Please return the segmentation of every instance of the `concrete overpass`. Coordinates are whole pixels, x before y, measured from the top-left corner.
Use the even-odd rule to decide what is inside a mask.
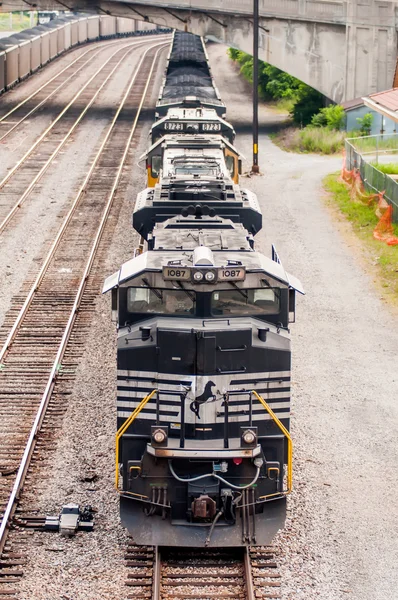
[[[397,55],[398,0],[260,0],[260,58],[302,80],[336,102],[354,98],[392,87]],[[67,9],[136,18],[206,36],[217,41],[252,54],[252,0],[34,0],[3,0],[0,4],[0,12],[33,9]]]

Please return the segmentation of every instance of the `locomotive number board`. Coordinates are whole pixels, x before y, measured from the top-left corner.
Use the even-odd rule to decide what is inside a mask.
[[[164,267],[162,272],[164,280],[178,280],[185,281],[190,280],[195,270],[188,267]],[[244,280],[246,275],[246,271],[244,267],[225,267],[217,269],[217,281],[235,281]],[[200,269],[205,274],[207,269]]]
[[[218,280],[223,281],[240,280],[244,280],[246,275],[245,268],[241,267],[228,267],[224,268],[218,269]]]
[[[191,268],[175,267],[163,267],[163,279],[168,280],[191,280]]]
[[[183,131],[184,129],[184,124],[181,122],[166,122],[165,125],[165,130],[176,131]]]
[[[219,123],[212,123],[208,122],[210,123],[203,123],[202,126],[202,131],[212,132],[213,131],[220,131],[221,129],[221,124]]]
[[[214,123],[208,122],[201,123],[185,122],[187,123],[181,122],[166,122],[164,125],[164,129],[168,131],[184,131],[186,127],[191,125],[195,127],[198,132],[200,128],[204,132],[216,132],[221,131],[221,123],[212,122]]]

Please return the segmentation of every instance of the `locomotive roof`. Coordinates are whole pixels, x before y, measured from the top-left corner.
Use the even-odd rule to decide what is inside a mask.
[[[191,107],[185,108],[175,107],[171,107],[166,116],[162,118],[155,122],[153,126],[155,126],[159,123],[166,121],[168,119],[178,119],[205,120],[210,121],[215,120],[223,123],[229,127],[233,127],[230,123],[219,117],[214,109],[205,107],[199,107],[195,108]]]
[[[215,98],[202,97],[197,94],[197,89],[196,87],[193,94],[184,93],[185,90],[180,90],[180,96],[176,97],[160,97],[157,103],[157,108],[158,106],[173,105],[177,105],[190,104],[195,103],[199,105],[207,104],[213,106],[219,106],[225,109],[224,103],[219,98]]]
[[[191,135],[174,133],[165,135],[158,140],[153,144],[141,155],[140,160],[151,154],[155,149],[162,145],[166,148],[164,149],[177,148],[181,151],[192,148],[195,149],[217,148],[221,149],[226,146],[235,154],[240,157],[244,158],[233,144],[232,144],[226,139],[217,135],[189,134]]]
[[[209,248],[213,251],[247,251],[252,252],[252,248],[250,244],[251,236],[241,223],[234,223],[229,219],[224,219],[218,216],[205,216],[199,219],[191,215],[186,217],[180,215],[169,219],[164,222],[157,223],[153,231],[153,246],[155,250],[169,250],[192,251],[198,246],[205,246]]]
[[[300,293],[304,295],[304,291],[301,282],[296,278],[286,272],[281,264],[274,261],[258,252],[227,252],[215,252],[215,256],[220,266],[228,264],[228,260],[233,261],[236,265],[236,261],[241,261],[242,266],[246,267],[246,271],[263,272],[275,280],[283,285],[293,288]],[[167,263],[176,260],[176,251],[163,251],[159,252],[155,251],[145,252],[123,264],[120,269],[106,279],[103,287],[102,294],[124,283],[146,271],[161,272],[163,266],[167,265]],[[192,266],[193,260],[193,252],[183,252],[181,255],[189,266]]]
[[[197,123],[202,127],[202,124],[217,124],[216,127],[220,127],[219,132],[225,132],[233,138],[235,135],[235,131],[232,125],[227,121],[220,117],[214,109],[201,107],[195,108],[187,108],[173,107],[168,110],[167,115],[159,119],[152,125],[151,132],[165,128],[166,122],[175,121],[188,124],[192,122]],[[206,134],[216,133],[210,130],[202,132]]]

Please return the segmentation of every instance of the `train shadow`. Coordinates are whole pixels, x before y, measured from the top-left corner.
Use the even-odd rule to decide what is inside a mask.
[[[259,135],[268,135],[273,133],[277,133],[286,129],[292,126],[292,121],[284,116],[282,115],[276,115],[276,120],[265,123],[259,123]],[[242,123],[243,122],[232,123],[237,135],[251,135],[253,130],[253,123],[250,121]]]

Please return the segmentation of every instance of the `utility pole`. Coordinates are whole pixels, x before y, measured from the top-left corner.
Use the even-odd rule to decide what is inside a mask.
[[[258,77],[258,59],[259,37],[259,0],[253,0],[253,160],[252,173],[259,173],[258,156]]]

